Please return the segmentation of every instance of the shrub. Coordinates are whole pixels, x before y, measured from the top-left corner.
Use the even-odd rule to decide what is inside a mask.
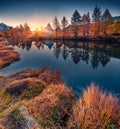
[[[63,126],[63,127],[66,126],[66,122],[68,121],[68,118],[70,114],[70,111],[75,100],[75,98],[73,92],[64,85],[63,84],[55,85],[51,84],[53,85],[48,86],[40,95],[36,97],[32,100],[31,100],[25,105],[27,106],[30,113],[40,124],[43,128],[51,127],[50,128],[56,127],[58,126],[59,128]]]
[[[100,89],[93,84],[91,86],[87,88],[88,89],[84,91],[82,96],[79,100],[73,107],[73,109],[71,117],[68,123],[69,128],[78,129],[111,129],[112,127],[117,128],[119,128],[120,126],[120,106],[117,98],[115,97],[110,93],[108,93],[100,91]]]

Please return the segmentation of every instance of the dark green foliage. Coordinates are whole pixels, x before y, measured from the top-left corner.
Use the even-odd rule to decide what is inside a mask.
[[[80,25],[81,23],[81,16],[77,10],[75,10],[75,13],[74,11],[73,15],[71,19],[71,23],[73,26],[76,25]]]
[[[75,13],[74,11],[73,15],[71,19],[71,23],[73,27],[73,31],[75,39],[78,35],[79,24],[80,26],[82,21],[81,19],[81,16],[77,10],[75,10]]]
[[[103,14],[102,19],[103,21],[112,20],[112,16],[108,9],[107,8]]]
[[[102,24],[103,22],[102,26],[103,32],[106,36],[107,32],[107,29],[109,25],[112,25],[113,21],[112,16],[108,9],[106,9],[102,16]]]
[[[93,11],[92,17],[94,22],[100,22],[101,20],[101,16],[102,18],[101,13],[100,7],[99,7],[96,5]]]
[[[63,18],[61,21],[62,25],[62,29],[64,30],[67,26],[68,25],[68,21],[64,15]]]
[[[61,21],[63,32],[63,39],[65,36],[65,30],[68,25],[68,21],[65,16],[64,16],[62,20]]]

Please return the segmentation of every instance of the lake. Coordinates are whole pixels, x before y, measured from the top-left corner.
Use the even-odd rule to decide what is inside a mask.
[[[24,45],[19,43],[16,45],[12,44],[16,52],[17,51],[20,55],[21,59],[18,61],[0,70],[0,75],[5,75],[12,74],[18,71],[23,70],[28,68],[39,69],[43,67],[46,67],[56,71],[60,71],[62,75],[61,77],[62,81],[72,88],[76,96],[80,96],[81,95],[81,91],[88,86],[93,82],[98,85],[99,85],[99,87],[106,90],[118,95],[119,97],[120,91],[120,45],[115,44],[111,45],[107,43],[94,43],[90,42],[70,41],[62,41],[58,40],[60,41],[35,41],[29,42]]]

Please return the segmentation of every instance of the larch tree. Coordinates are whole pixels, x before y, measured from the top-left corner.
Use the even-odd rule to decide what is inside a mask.
[[[81,26],[82,19],[81,21],[81,16],[77,10],[75,10],[72,16],[71,20],[71,24],[72,24],[74,36],[77,37],[78,35],[78,31],[80,24]]]
[[[115,20],[113,26],[114,28],[114,33],[119,34],[120,34],[120,20],[116,20],[116,22]]]
[[[68,25],[68,21],[64,15],[63,18],[61,21],[63,33],[63,38],[65,38],[66,28]]]

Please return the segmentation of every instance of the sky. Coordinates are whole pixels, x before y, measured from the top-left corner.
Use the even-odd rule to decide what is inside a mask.
[[[28,23],[32,30],[36,29],[35,28],[43,26],[44,27],[50,22],[52,25],[52,22],[55,16],[57,16],[60,21],[64,15],[65,16],[66,16],[70,23],[70,21],[71,17],[74,11],[75,10],[77,9],[81,15],[88,12],[89,11],[91,15],[96,4],[100,6],[101,7],[101,11],[104,12],[105,9],[108,8],[113,16],[120,16],[120,0],[0,0],[0,22],[2,22],[6,24],[14,27],[21,24]]]

